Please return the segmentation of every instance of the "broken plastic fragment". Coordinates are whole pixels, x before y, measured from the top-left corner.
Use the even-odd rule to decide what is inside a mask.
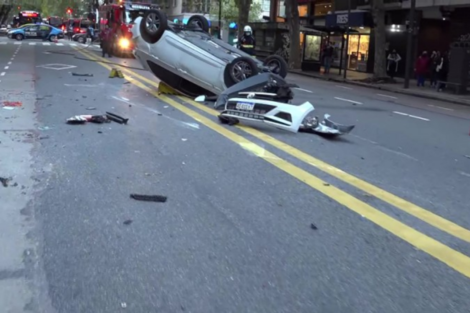
[[[197,102],[204,102],[206,98],[204,95],[202,95],[195,98],[196,103]]]
[[[153,202],[165,202],[167,201],[167,197],[166,196],[156,195],[147,195],[131,194],[130,197],[135,200]]]
[[[16,101],[3,101],[3,107],[20,107],[22,106],[22,102]]]

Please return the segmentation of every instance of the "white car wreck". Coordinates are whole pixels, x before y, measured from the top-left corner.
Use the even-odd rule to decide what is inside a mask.
[[[220,122],[225,124],[234,125],[242,121],[253,123],[261,123],[291,132],[305,132],[314,133],[325,136],[334,137],[350,133],[356,127],[352,125],[345,126],[331,121],[329,115],[325,113],[323,121],[314,115],[314,107],[309,101],[298,105],[290,103],[294,96],[291,87],[298,87],[295,85],[289,84],[279,76],[273,74],[265,73],[247,79],[240,83],[229,88],[216,98],[203,95],[199,96],[194,100],[200,102],[215,101],[214,107],[222,111],[219,116]]]
[[[262,62],[223,41],[213,37],[207,32],[209,28],[208,22],[203,16],[194,15],[189,18],[187,25],[181,25],[170,22],[164,12],[156,10],[148,10],[135,19],[132,30],[135,47],[134,56],[140,61],[144,68],[150,71],[163,82],[186,95],[194,97],[201,94],[212,95],[218,95],[228,88],[248,78],[263,72],[272,72],[284,78],[287,74],[287,63],[283,58],[277,55],[269,56]]]

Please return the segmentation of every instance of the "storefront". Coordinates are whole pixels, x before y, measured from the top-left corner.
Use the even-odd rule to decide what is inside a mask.
[[[367,72],[370,67],[370,63],[369,58],[370,54],[371,42],[370,38],[371,32],[371,18],[368,12],[351,12],[350,31],[348,47],[348,50],[346,54],[346,44],[347,34],[342,32],[340,33],[330,33],[329,40],[334,45],[335,51],[334,60],[331,67],[339,68],[341,63],[346,62],[346,66],[349,70],[353,70],[363,72]],[[342,27],[346,29],[346,25],[348,24],[348,14],[343,12],[337,12],[334,14],[328,14],[326,20],[326,25],[331,28],[338,27]],[[343,57],[341,57],[341,53],[343,53]]]

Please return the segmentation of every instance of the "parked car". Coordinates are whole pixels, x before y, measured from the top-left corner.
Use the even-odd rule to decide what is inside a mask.
[[[72,40],[83,44],[86,43],[88,35],[87,33],[78,33],[72,36]],[[99,31],[97,31],[95,30],[94,38],[93,42],[97,42],[98,43],[100,42],[99,35]]]
[[[0,25],[0,35],[7,35],[8,31],[8,29],[7,25]]]
[[[19,40],[30,39],[42,39],[46,38],[47,40],[54,41],[54,40],[64,38],[64,34],[62,30],[43,23],[38,24],[28,24],[24,25],[19,28],[13,29],[8,32],[8,38],[13,39]]]
[[[262,72],[272,72],[284,78],[287,74],[287,63],[282,57],[275,55],[270,56],[262,62],[245,53],[229,44],[211,36],[208,32],[209,26],[207,19],[199,15],[194,15],[189,18],[187,25],[180,25],[169,21],[164,13],[158,10],[148,10],[135,19],[132,29],[135,46],[134,54],[144,67],[150,71],[162,81],[174,88],[190,96],[197,96],[209,92],[215,95],[219,94],[229,87],[247,78]]]

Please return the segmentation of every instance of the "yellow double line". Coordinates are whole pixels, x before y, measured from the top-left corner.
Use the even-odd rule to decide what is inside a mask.
[[[142,82],[158,88],[158,84],[126,68],[121,69],[132,76],[126,78],[134,85],[146,91],[230,140],[244,147],[279,169],[299,180],[367,219],[439,260],[470,279],[470,258],[462,253],[451,248],[403,223],[374,208],[368,204],[333,186],[325,184],[322,180],[304,170],[269,152],[244,137],[233,132],[182,104],[164,95],[159,95],[157,91],[146,86]],[[241,130],[304,162],[365,192],[457,238],[470,243],[470,231],[427,210],[364,181],[307,154],[287,144],[250,127],[236,126]],[[181,100],[192,106],[213,116],[217,116],[218,112],[189,99],[182,97],[177,97]],[[97,62],[104,67],[110,70],[112,68],[104,63],[105,59],[81,50],[80,53]]]

